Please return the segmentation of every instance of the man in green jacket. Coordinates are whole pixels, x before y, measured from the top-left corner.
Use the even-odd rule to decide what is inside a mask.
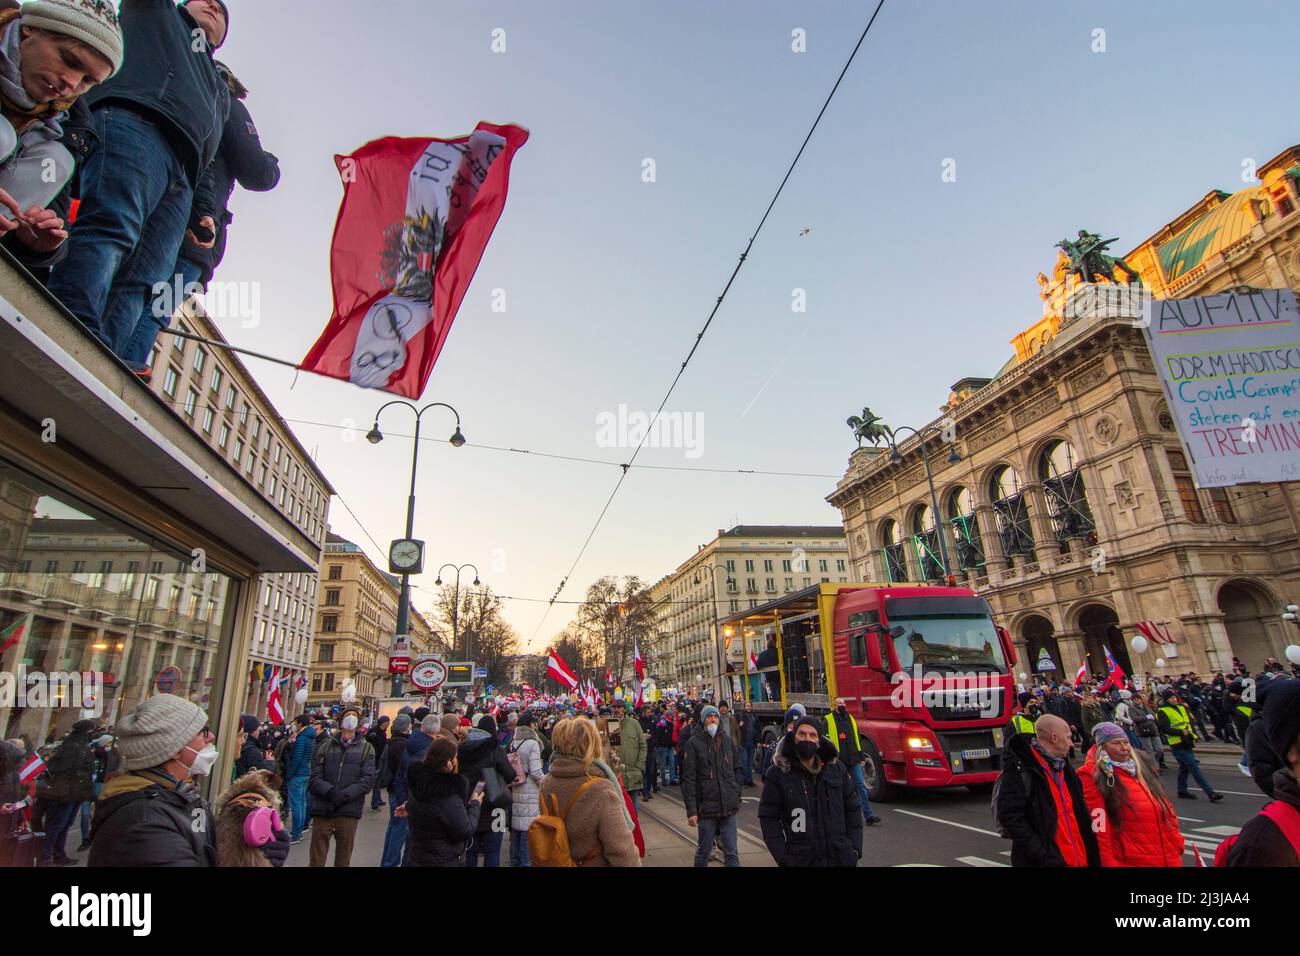
[[[617,743],[610,744],[622,763],[622,783],[630,795],[635,809],[637,805],[638,796],[643,785],[647,751],[647,746],[640,722],[628,715],[625,701],[617,698],[613,703],[611,709],[613,717],[619,724]]]

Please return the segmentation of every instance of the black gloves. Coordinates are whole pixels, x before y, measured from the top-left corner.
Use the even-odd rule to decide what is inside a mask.
[[[284,829],[275,831],[273,840],[261,846],[260,850],[273,867],[281,867],[285,862],[289,853],[291,845],[289,835]]]

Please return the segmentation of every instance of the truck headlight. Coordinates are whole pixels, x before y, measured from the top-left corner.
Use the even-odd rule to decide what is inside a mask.
[[[921,737],[908,737],[906,743],[909,750],[922,750],[931,751],[935,749],[932,741],[927,738]]]

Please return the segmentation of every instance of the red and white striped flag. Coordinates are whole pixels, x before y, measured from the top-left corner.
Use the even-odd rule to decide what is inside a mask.
[[[547,676],[572,689],[578,686],[579,681],[567,664],[553,651],[548,651],[547,670]]]
[[[1082,685],[1088,675],[1087,665],[1086,660],[1080,664],[1075,678],[1074,686],[1077,690]]]
[[[479,123],[471,134],[451,139],[387,137],[370,142],[352,155],[334,157],[346,187],[332,242],[331,261],[334,309],[326,329],[300,365],[300,369],[417,399],[423,392],[462,301],[505,204],[512,156],[528,140],[528,132],[519,126]]]
[[[46,765],[38,754],[33,754],[26,762],[21,765],[18,771],[18,779],[21,784],[25,785],[35,778],[46,769]]]
[[[758,668],[758,660],[755,652],[751,651],[749,658],[749,669],[755,672]]]
[[[645,661],[641,656],[639,650],[639,644],[634,636],[634,673],[638,681],[644,680],[646,667]]]
[[[281,696],[282,685],[288,678],[287,670],[282,673],[278,664],[272,673],[271,684],[267,705],[268,717],[273,725],[280,725],[284,723],[284,711]]]
[[[1153,644],[1162,645],[1174,644],[1167,625],[1149,620],[1136,622],[1135,626],[1139,632]]]

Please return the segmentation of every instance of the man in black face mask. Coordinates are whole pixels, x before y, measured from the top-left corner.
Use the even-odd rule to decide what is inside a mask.
[[[783,740],[773,766],[766,776],[758,814],[765,843],[779,867],[856,867],[862,855],[863,823],[862,809],[854,782],[830,741],[822,736],[818,720],[804,716],[796,724],[793,732]]]

